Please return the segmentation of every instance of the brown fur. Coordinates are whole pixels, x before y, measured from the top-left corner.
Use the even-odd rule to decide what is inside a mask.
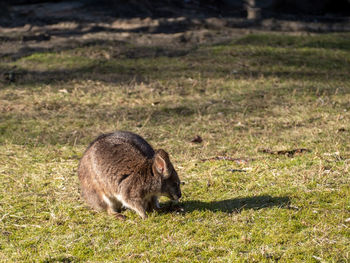
[[[104,134],[95,139],[89,146],[80,161],[78,171],[81,187],[81,192],[82,196],[91,207],[98,211],[105,210],[109,213],[118,216],[123,206],[131,209],[135,211],[143,218],[147,218],[146,211],[150,211],[158,207],[158,196],[162,195],[176,200],[181,197],[180,183],[179,178],[173,166],[170,161],[169,156],[164,150],[160,149],[156,151],[141,137],[135,134],[129,132],[117,131],[116,133]]]

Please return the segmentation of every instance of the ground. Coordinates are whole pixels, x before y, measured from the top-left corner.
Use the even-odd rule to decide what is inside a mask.
[[[53,28],[61,23],[51,26],[49,34],[37,33],[38,39],[29,39],[37,32],[47,32],[48,26],[26,29],[21,26],[8,29],[2,34],[0,68],[2,73],[0,97],[0,262],[307,262],[350,262],[350,176],[349,172],[350,152],[348,141],[350,129],[350,33],[311,34],[307,33],[290,34],[252,32],[229,29],[201,29],[193,33],[204,32],[202,41],[186,41],[187,31],[170,33],[165,42],[157,42],[164,34],[140,34],[140,43],[120,38],[123,32],[98,27],[87,32],[68,23],[67,30]],[[163,148],[168,151],[181,179],[186,184],[182,187],[183,197],[179,204],[170,203],[166,198],[161,200],[162,210],[150,214],[146,221],[131,211],[124,211],[125,221],[116,220],[105,213],[92,212],[79,196],[79,184],[76,172],[78,162],[88,144],[99,134],[117,129],[133,131],[143,136],[156,148]]]

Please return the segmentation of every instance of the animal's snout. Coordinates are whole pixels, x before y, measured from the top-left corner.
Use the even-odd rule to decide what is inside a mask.
[[[171,197],[172,200],[177,201],[181,198],[182,195],[181,192],[177,192],[176,194],[172,194]]]
[[[176,195],[177,199],[176,197],[177,200],[181,198],[182,194],[181,191],[178,191]]]

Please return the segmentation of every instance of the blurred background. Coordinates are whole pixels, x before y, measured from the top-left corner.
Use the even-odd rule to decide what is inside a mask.
[[[350,15],[350,0],[344,0],[268,0],[221,0],[217,1],[213,0],[157,0],[153,1],[143,0],[78,0],[74,1],[46,0],[2,0],[0,9],[2,25],[11,25],[20,23],[26,20],[30,22],[47,21],[51,19],[68,18],[71,12],[99,13],[103,12],[103,15],[110,17],[152,17],[152,18],[185,16],[188,17],[232,17],[253,19],[272,18],[298,20],[319,20],[338,21],[344,19]],[[84,19],[83,15],[74,18]],[[45,16],[50,14],[50,18]],[[87,19],[87,13],[84,18]]]
[[[47,50],[67,48],[67,46],[76,46],[71,42],[88,43],[95,41],[119,41],[144,46],[154,46],[191,47],[201,44],[216,44],[231,40],[241,34],[253,33],[257,31],[268,31],[305,33],[350,32],[350,0],[295,0],[217,0],[153,0],[81,0],[71,1],[49,0],[2,0],[0,4],[0,35],[1,45],[0,56],[15,59],[39,50]]]

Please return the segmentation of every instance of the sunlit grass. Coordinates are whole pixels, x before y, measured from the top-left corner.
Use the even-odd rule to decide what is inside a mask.
[[[297,37],[266,34],[246,36],[225,45],[205,46],[174,56],[158,55],[154,50],[146,51],[130,46],[108,46],[109,43],[54,52],[41,52],[9,62],[0,61],[1,68],[16,66],[18,74],[14,83],[3,83],[0,94],[0,261],[5,262],[269,262],[350,262],[350,179],[349,170],[350,150],[348,142],[350,127],[350,66],[349,34],[335,34]],[[164,148],[169,152],[181,178],[186,183],[183,187],[182,211],[176,208],[152,213],[147,220],[141,220],[133,211],[124,211],[127,221],[118,221],[104,213],[96,213],[87,208],[79,195],[79,186],[76,171],[79,159],[90,141],[101,133],[119,129],[128,130],[141,134],[156,148]],[[262,149],[288,150],[305,148],[311,151],[292,156],[262,153]],[[209,159],[218,156],[237,158],[245,162]],[[190,142],[197,134],[203,138],[201,145]],[[162,207],[172,207],[166,199],[162,199]],[[121,55],[124,47],[131,56]]]

